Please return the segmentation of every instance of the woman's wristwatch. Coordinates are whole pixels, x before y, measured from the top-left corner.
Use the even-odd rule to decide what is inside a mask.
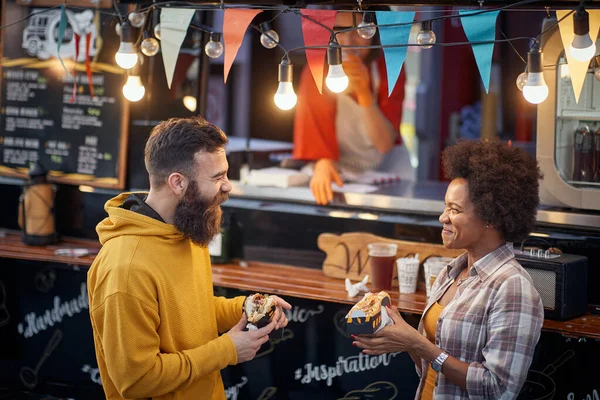
[[[441,371],[443,364],[449,356],[447,353],[442,351],[442,352],[431,364],[432,369],[437,373]]]

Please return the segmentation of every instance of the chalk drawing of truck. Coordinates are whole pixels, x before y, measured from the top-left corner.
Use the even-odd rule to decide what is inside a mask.
[[[26,51],[29,56],[44,60],[58,56],[58,38],[61,10],[50,10],[39,13],[44,9],[33,9],[27,25],[23,32],[22,48]],[[64,33],[60,50],[60,56],[64,59],[75,58],[75,34],[81,35],[79,46],[79,55],[76,62],[85,62],[86,33],[91,32],[89,56],[93,57],[97,50],[95,45],[97,32],[94,22],[94,12],[91,10],[85,10],[77,13],[67,10],[67,26]]]

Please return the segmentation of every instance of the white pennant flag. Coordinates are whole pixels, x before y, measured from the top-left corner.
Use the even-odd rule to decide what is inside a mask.
[[[162,8],[160,16],[161,34],[161,48],[163,61],[168,85],[170,90],[180,49],[195,11],[194,9],[166,8]]]

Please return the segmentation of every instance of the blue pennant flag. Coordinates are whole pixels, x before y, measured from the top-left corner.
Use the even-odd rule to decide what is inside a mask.
[[[462,25],[469,42],[487,41],[491,41],[495,40],[496,22],[499,10],[477,14],[477,11],[469,10],[459,10]],[[486,92],[487,93],[489,89],[492,59],[494,47],[494,42],[487,44],[473,44],[472,48],[476,61]]]
[[[379,27],[380,40],[382,45],[408,44],[409,37],[413,20],[415,15],[414,11],[409,12],[401,11],[376,11],[377,24],[380,25],[406,23],[406,25],[391,27]],[[383,48],[385,57],[388,82],[388,96],[391,94],[396,84],[402,68],[403,63],[406,57],[407,47],[395,47],[391,48]]]
[[[67,17],[64,3],[61,6],[61,13],[58,30],[57,45],[57,56],[62,66],[69,76],[71,76],[62,59],[60,53],[60,49],[63,39],[64,35],[67,25]]]

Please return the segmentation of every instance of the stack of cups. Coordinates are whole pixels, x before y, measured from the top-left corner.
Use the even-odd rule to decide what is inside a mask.
[[[454,258],[442,257],[429,257],[424,263],[425,280],[426,286],[427,297],[431,297],[431,288],[441,270],[449,264]]]
[[[399,292],[405,294],[415,293],[416,291],[418,278],[419,264],[418,253],[414,258],[410,257],[402,258],[398,258],[396,261],[398,272]]]

